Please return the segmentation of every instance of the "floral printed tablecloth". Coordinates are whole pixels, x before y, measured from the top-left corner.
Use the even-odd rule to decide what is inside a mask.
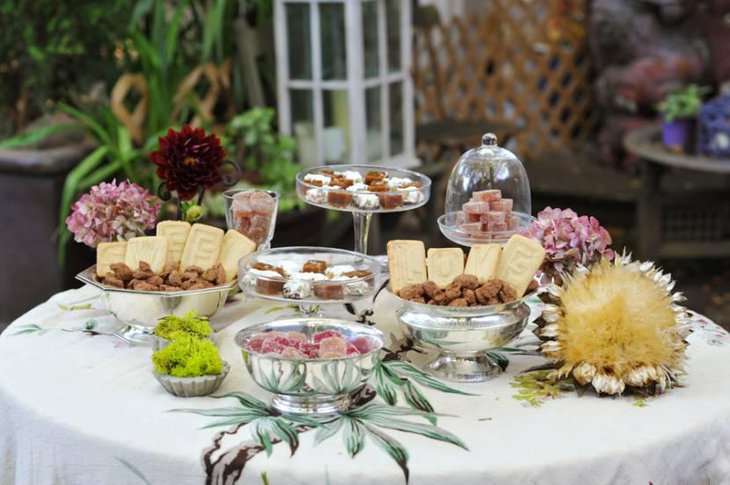
[[[417,412],[401,394],[397,408],[389,407],[379,396],[367,403],[370,422],[354,412],[337,425],[320,428],[288,421],[272,432],[268,446],[254,435],[281,418],[267,413],[268,394],[250,381],[232,336],[243,327],[294,312],[259,301],[244,301],[239,294],[213,320],[223,356],[233,369],[217,394],[231,397],[179,399],[167,394],[151,375],[150,348],[128,345],[107,334],[119,325],[101,307],[94,288],[87,287],[58,294],[17,320],[0,337],[0,484],[199,484],[203,483],[300,484],[403,484],[407,477],[411,484],[523,484],[527,483],[708,484],[730,483],[730,334],[700,315],[695,315],[695,331],[691,336],[684,385],[659,398],[639,399],[629,396],[613,399],[564,392],[549,400],[535,399],[515,385],[520,371],[544,362],[537,356],[511,354],[507,372],[486,384],[448,384],[473,396],[442,391],[414,377],[412,399],[425,399],[434,413]],[[388,334],[399,335],[395,316],[396,302],[388,293],[380,294],[368,319]],[[293,437],[285,431],[295,427]]]

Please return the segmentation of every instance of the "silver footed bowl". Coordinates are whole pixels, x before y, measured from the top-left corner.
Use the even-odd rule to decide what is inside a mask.
[[[210,317],[216,314],[223,306],[230,293],[238,287],[235,279],[225,284],[210,288],[170,292],[129,290],[104,285],[97,280],[96,273],[96,266],[94,265],[77,274],[76,278],[101,290],[101,298],[107,310],[126,326],[119,333],[121,337],[132,343],[153,343],[152,334],[160,318],[173,314],[181,316],[191,310],[196,310],[201,317]]]
[[[425,369],[440,377],[457,382],[480,382],[499,375],[503,370],[490,355],[490,351],[506,345],[518,337],[528,323],[531,311],[525,301],[536,293],[532,292],[515,301],[503,304],[483,306],[457,307],[430,305],[408,301],[393,294],[402,304],[396,312],[403,334],[418,347],[427,350],[435,350],[439,355],[427,365]]]
[[[236,344],[241,348],[244,361],[249,373],[255,382],[264,389],[275,394],[271,405],[281,412],[314,415],[328,415],[347,408],[349,404],[349,394],[364,384],[370,377],[375,367],[379,353],[384,344],[384,335],[377,329],[364,325],[336,319],[310,317],[306,318],[295,318],[260,324],[239,331],[235,337]],[[371,344],[370,351],[365,354],[328,359],[287,359],[275,354],[263,354],[248,350],[247,345],[250,338],[263,332],[301,332],[311,339],[312,335],[323,330],[334,330],[343,334],[348,341],[361,336],[367,337]]]

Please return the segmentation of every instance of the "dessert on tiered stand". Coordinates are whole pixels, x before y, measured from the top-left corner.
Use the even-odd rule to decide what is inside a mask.
[[[460,157],[451,174],[446,193],[445,214],[438,218],[439,228],[447,238],[463,246],[485,243],[495,243],[504,244],[511,236],[529,225],[532,220],[530,187],[526,172],[521,162],[512,152],[498,146],[496,136],[489,133],[483,136],[481,146],[467,151]]]
[[[348,212],[352,212],[354,220],[355,242],[355,252],[366,255],[370,224],[374,213],[406,211],[420,207],[429,200],[431,182],[429,178],[421,174],[408,170],[388,168],[380,166],[354,165],[332,165],[312,168],[301,172],[297,175],[297,193],[300,198],[309,204],[328,209]]]

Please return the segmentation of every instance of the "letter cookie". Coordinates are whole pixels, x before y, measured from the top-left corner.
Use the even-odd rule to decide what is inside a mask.
[[[445,288],[458,276],[464,273],[464,256],[463,251],[459,248],[442,248],[440,249],[432,248],[428,250],[428,258],[427,262],[428,272],[428,279],[434,282],[440,288]]]
[[[191,226],[190,223],[182,221],[164,221],[157,224],[156,231],[157,236],[167,237],[168,241],[167,262],[172,262],[179,263],[182,255]]]
[[[539,242],[519,235],[514,235],[509,239],[502,252],[497,271],[497,278],[507,282],[515,289],[518,298],[522,297],[534,275],[541,265],[545,255],[545,250]]]
[[[191,266],[197,266],[203,269],[207,269],[217,264],[220,255],[224,234],[223,230],[215,227],[203,224],[194,224],[190,231],[181,257],[180,265],[180,269],[183,270]]]
[[[425,248],[422,241],[406,240],[393,240],[388,242],[387,247],[388,262],[391,281],[390,284],[392,291],[396,293],[402,288],[411,284],[419,284],[427,281],[427,274],[425,258]]]
[[[99,278],[104,277],[107,273],[111,271],[110,266],[112,264],[124,262],[126,253],[127,241],[121,242],[105,242],[99,243],[96,249],[96,273]]]
[[[167,256],[168,241],[166,237],[156,236],[154,237],[147,236],[143,237],[137,237],[132,239],[127,242],[127,248],[124,263],[133,270],[138,268],[140,260],[147,262],[154,273],[158,273],[162,272]]]
[[[465,274],[476,275],[481,285],[494,278],[496,274],[501,252],[501,247],[496,244],[477,244],[472,247],[469,253],[464,271]]]

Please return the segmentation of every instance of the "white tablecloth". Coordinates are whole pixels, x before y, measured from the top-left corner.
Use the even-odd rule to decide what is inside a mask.
[[[520,371],[542,362],[536,357],[512,356],[508,372],[486,383],[454,385],[480,396],[470,397],[427,390],[423,391],[441,416],[437,424],[461,438],[470,450],[396,430],[391,433],[408,449],[411,484],[643,484],[730,484],[730,336],[716,325],[698,316],[688,351],[689,360],[684,385],[639,407],[631,396],[615,399],[567,394],[533,408],[515,399],[511,382]],[[83,303],[95,295],[95,289],[88,287],[59,294],[14,322],[0,337],[0,484],[14,484],[201,484],[207,480],[201,456],[221,428],[205,428],[214,418],[193,414],[167,411],[180,407],[206,409],[234,405],[233,399],[194,398],[180,399],[166,393],[151,375],[150,348],[130,347],[107,335],[93,336],[77,331],[92,319],[99,330],[113,328],[116,322],[101,309],[65,310],[60,305]],[[286,444],[275,445],[272,456],[260,453],[247,462],[241,483],[262,483],[264,472],[271,485],[405,483],[400,467],[370,441],[356,458],[350,458],[338,436],[315,446],[312,433],[301,433],[299,450],[292,457]],[[241,391],[265,400],[270,396],[251,382],[232,337],[242,327],[288,313],[288,309],[267,313],[267,303],[240,300],[229,304],[211,320],[218,333],[222,356],[231,363],[232,371],[217,394]],[[371,318],[386,334],[397,331],[392,296],[382,293]],[[251,439],[246,427],[221,442],[223,448]]]

